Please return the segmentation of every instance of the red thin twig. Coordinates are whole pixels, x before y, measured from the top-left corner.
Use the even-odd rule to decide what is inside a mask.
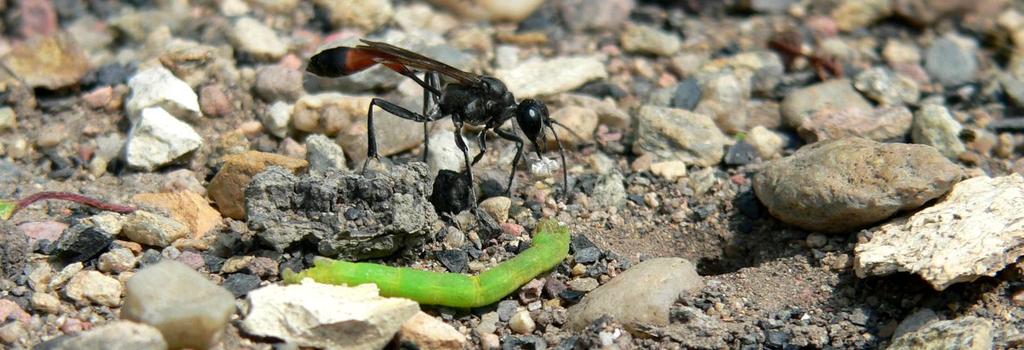
[[[801,51],[798,39],[794,40],[791,35],[787,35],[787,33],[783,33],[770,40],[768,46],[782,53],[787,56],[787,66],[796,57],[805,57],[814,67],[819,79],[824,80],[830,75],[837,78],[844,77],[844,72],[843,67],[833,57],[827,57],[815,54],[807,54]]]
[[[46,191],[33,194],[18,201],[14,213],[38,201],[55,199],[71,201],[103,210],[126,214],[134,212],[136,208],[128,206],[110,203],[102,200],[74,193],[66,192],[58,192]]]

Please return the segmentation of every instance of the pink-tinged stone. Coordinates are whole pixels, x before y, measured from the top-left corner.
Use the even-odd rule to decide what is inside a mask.
[[[0,320],[5,320],[12,317],[25,324],[29,323],[31,319],[31,315],[21,309],[21,307],[14,302],[10,300],[4,299],[0,299]]]
[[[512,236],[517,237],[521,235],[524,230],[522,226],[518,224],[512,223],[502,223],[501,226],[503,232]]]
[[[181,253],[175,260],[176,260],[195,270],[197,270],[201,267],[205,265],[204,259],[200,254],[190,250],[186,250]]]
[[[39,222],[26,222],[18,225],[19,230],[29,238],[29,245],[32,246],[37,241],[43,239],[49,240],[51,242],[55,242],[60,238],[62,234],[68,227],[68,225],[64,223],[53,221],[43,221]]]
[[[87,106],[93,109],[98,109],[106,107],[113,100],[113,88],[110,86],[104,86],[93,89],[82,97]]]
[[[30,38],[40,36],[48,36],[57,33],[59,29],[56,11],[51,0],[19,0],[18,9],[20,16],[19,33],[25,38]]]
[[[294,54],[288,54],[279,61],[279,65],[280,65],[291,70],[301,71],[304,64],[303,60]]]

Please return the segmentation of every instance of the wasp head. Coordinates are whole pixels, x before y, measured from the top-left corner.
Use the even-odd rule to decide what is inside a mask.
[[[521,129],[533,145],[539,157],[540,149],[539,145],[544,141],[545,134],[543,128],[550,125],[548,109],[544,103],[533,99],[526,99],[519,103],[516,109],[516,117],[517,123]]]

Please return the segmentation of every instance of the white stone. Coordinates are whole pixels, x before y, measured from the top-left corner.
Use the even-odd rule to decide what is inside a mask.
[[[121,318],[147,324],[159,329],[170,348],[189,348],[206,349],[217,342],[230,317],[235,311],[234,297],[230,292],[208,280],[207,277],[179,262],[172,260],[164,260],[158,263],[141,269],[131,277],[126,284],[124,305],[121,310]]]
[[[509,327],[515,332],[521,334],[528,334],[532,333],[535,328],[535,323],[532,319],[528,311],[525,310],[515,313],[509,321]]]
[[[277,101],[271,105],[261,117],[261,121],[263,125],[271,134],[280,138],[287,136],[289,129],[289,124],[291,120],[294,107],[293,105],[282,101]]]
[[[650,167],[652,173],[667,180],[672,181],[687,174],[686,163],[678,160],[671,160],[667,161],[655,162]]]
[[[134,122],[138,120],[143,110],[152,107],[161,107],[171,115],[180,118],[192,118],[202,116],[197,95],[187,83],[173,75],[170,71],[162,67],[155,67],[142,70],[138,72],[129,79],[128,85],[132,93],[127,100],[126,108],[129,118]]]
[[[509,197],[501,196],[488,198],[480,203],[480,208],[482,209],[499,223],[503,223],[507,221],[509,217],[509,212],[512,202]]]
[[[135,266],[136,259],[132,251],[126,248],[116,248],[100,255],[97,265],[97,269],[104,272],[113,273],[120,273],[129,270]]]
[[[10,107],[0,107],[0,131],[2,131],[15,128],[17,125],[16,118],[16,114],[14,110]]]
[[[132,128],[125,146],[125,159],[129,166],[147,171],[151,171],[174,161],[180,157],[197,149],[203,145],[203,140],[189,125],[175,118],[162,108],[158,107],[142,109],[139,120]]]
[[[30,302],[35,310],[45,312],[45,313],[56,314],[60,311],[60,300],[55,296],[51,294],[43,292],[33,292]]]
[[[785,145],[786,140],[781,135],[776,132],[759,125],[751,129],[747,136],[746,141],[754,147],[762,158],[766,160],[775,158],[780,155]]]
[[[233,45],[239,50],[249,54],[258,59],[265,60],[274,60],[278,59],[286,54],[288,50],[287,46],[278,36],[274,30],[255,19],[248,17],[242,17],[235,22],[229,35]]]
[[[66,296],[80,305],[88,305],[90,302],[110,307],[119,306],[121,299],[122,287],[120,283],[117,279],[107,276],[98,271],[86,270],[78,273],[69,281],[65,287],[64,292]]]
[[[908,272],[920,275],[936,289],[940,291],[955,283],[972,281],[982,276],[993,276],[1024,254],[1024,213],[1020,208],[1024,207],[1024,178],[1019,173],[996,178],[976,177],[957,183],[948,195],[939,202],[908,217],[903,217],[863,232],[871,240],[856,245],[854,265],[858,277],[885,275],[897,272]]]
[[[321,171],[329,169],[344,170],[348,169],[345,156],[343,150],[334,140],[320,134],[309,135],[306,140],[307,152],[307,158],[310,170]]]
[[[514,95],[519,98],[529,98],[544,95],[551,95],[572,90],[591,80],[607,78],[608,74],[603,63],[596,57],[563,57],[552,59],[535,59],[527,61],[514,68],[496,70],[495,77],[503,81]]]
[[[447,130],[441,130],[432,134],[429,138],[429,147],[427,153],[427,163],[430,169],[430,173],[434,174],[443,169],[460,172],[465,168],[465,161],[461,151],[456,144],[454,132]],[[475,142],[472,142],[463,135],[463,139],[467,144],[471,158],[475,155],[478,149]]]
[[[380,297],[376,284],[365,284],[353,287],[319,284],[305,278],[300,284],[287,286],[273,285],[251,291],[248,295],[246,301],[249,310],[241,324],[243,330],[252,335],[277,338],[301,346],[334,349],[380,349],[390,341],[402,325],[420,310],[418,304],[408,299]]]

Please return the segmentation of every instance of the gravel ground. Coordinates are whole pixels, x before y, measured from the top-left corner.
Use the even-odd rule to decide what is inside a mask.
[[[0,345],[13,349],[210,349],[387,348],[575,349],[1018,348],[1024,345],[1024,223],[1024,147],[1024,2],[1005,0],[825,0],[699,1],[565,0],[501,2],[372,0],[299,2],[294,0],[140,1],[0,0],[0,199],[0,305]],[[375,96],[419,112],[424,99],[421,86],[381,65],[341,78],[322,78],[304,71],[310,57],[326,48],[356,45],[359,39],[383,41],[424,54],[462,70],[497,77],[516,97],[546,102],[568,160],[563,170],[554,135],[527,146],[508,195],[504,192],[517,146],[491,133],[483,150],[477,143],[478,126],[466,126],[466,142],[483,156],[473,168],[479,210],[459,211],[467,188],[452,122],[431,122],[426,148],[422,125],[376,109],[374,123],[382,161],[366,163],[366,112]],[[565,260],[495,304],[465,310],[378,296],[376,288],[282,283],[284,271],[310,268],[319,256],[440,272],[479,274],[533,247],[534,228],[551,216],[571,229],[570,252]],[[3,219],[15,200],[43,191],[69,192],[129,206],[102,210],[67,201],[36,202]]]

